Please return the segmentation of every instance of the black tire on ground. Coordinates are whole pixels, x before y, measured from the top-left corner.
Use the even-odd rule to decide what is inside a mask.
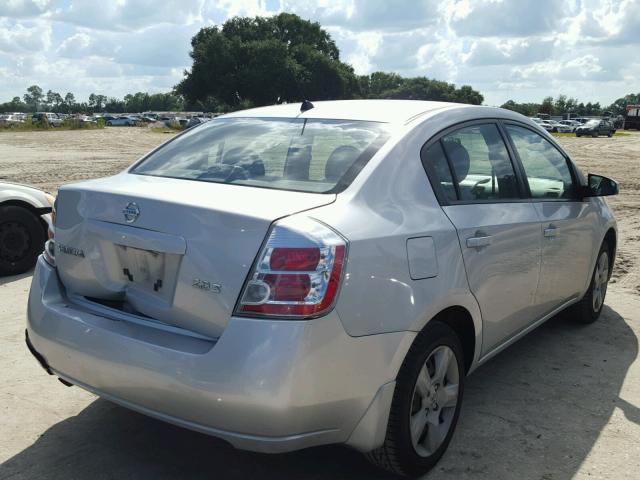
[[[611,257],[611,251],[609,245],[604,241],[598,253],[588,290],[582,300],[572,306],[569,311],[572,317],[577,321],[584,324],[589,324],[595,322],[599,317],[603,308],[606,295],[607,285],[612,270]],[[604,276],[599,278],[602,280],[606,279],[604,286],[600,285],[600,292],[602,296],[600,302],[594,302],[594,296],[597,296],[598,288],[598,277],[601,273],[599,267],[601,264],[601,258],[605,254],[607,267]]]
[[[108,126],[112,126],[112,122],[111,121],[107,121],[106,124]]]
[[[381,447],[366,454],[367,457],[374,465],[398,475],[413,476],[422,475],[434,467],[447,449],[456,426],[462,402],[465,376],[464,356],[460,340],[454,331],[445,323],[434,320],[417,336],[406,357],[397,376],[394,394],[389,416],[385,441]],[[450,360],[457,362],[459,375],[457,401],[448,431],[439,447],[429,456],[421,456],[416,452],[411,438],[410,423],[417,379],[425,363],[434,351],[443,346],[448,347],[456,356]]]
[[[44,229],[39,218],[32,212],[24,207],[9,205],[11,206],[0,206],[0,275],[14,275],[28,271],[35,265],[38,255],[43,251],[46,238]]]
[[[581,137],[581,134],[576,132],[576,137]]]
[[[613,135],[612,131],[611,133],[610,131],[607,136],[610,137],[614,136]]]
[[[598,137],[598,133],[593,133],[592,136],[593,138],[597,138]]]

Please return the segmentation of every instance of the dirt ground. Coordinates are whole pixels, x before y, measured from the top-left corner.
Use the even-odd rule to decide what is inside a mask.
[[[429,479],[640,479],[640,361],[637,354],[640,323],[640,133],[599,139],[566,137],[558,140],[584,170],[619,179],[622,194],[610,200],[619,224],[619,251],[603,317],[595,325],[580,327],[561,316],[550,321],[482,367],[469,378],[460,423],[449,450]],[[44,373],[26,350],[23,343],[26,302],[31,274],[0,279],[0,414],[0,479],[69,478],[180,478],[367,479],[388,477],[369,466],[360,455],[343,447],[329,446],[274,457],[237,451],[218,440],[156,421],[101,400],[75,387],[69,389]],[[113,128],[103,130],[0,133],[0,179],[28,183],[54,192],[62,183],[116,173],[169,136],[137,128]]]

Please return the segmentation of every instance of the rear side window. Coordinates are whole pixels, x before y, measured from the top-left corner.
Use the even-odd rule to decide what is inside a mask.
[[[517,151],[526,174],[528,184],[532,198],[549,199],[569,199],[575,196],[574,184],[568,162],[564,155],[548,141],[538,134],[528,129],[513,125],[505,125]]]
[[[425,154],[430,165],[432,173],[438,176],[438,182],[448,201],[456,200],[466,202],[500,201],[520,198],[517,180],[507,149],[495,124],[483,124],[463,128],[446,135],[437,142],[441,147],[431,146]],[[452,178],[453,188],[448,185],[448,178]],[[449,176],[444,173],[448,168]]]
[[[343,120],[301,119],[232,118],[214,120],[187,132],[153,153],[132,169],[130,173],[221,183],[230,183],[268,188],[319,193],[335,193],[344,190],[389,137],[388,127],[383,123]]]

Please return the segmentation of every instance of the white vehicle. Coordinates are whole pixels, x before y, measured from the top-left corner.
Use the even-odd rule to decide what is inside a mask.
[[[14,114],[10,114],[8,115],[4,115],[0,116],[0,125],[6,126],[15,124],[19,124],[24,123],[24,120],[18,115]]]
[[[42,122],[45,118],[49,124],[54,127],[61,126],[64,120],[60,119],[57,114],[49,112],[35,112],[32,117],[32,123],[37,123]]]
[[[388,100],[354,100],[280,105],[234,112],[183,132],[116,176],[63,186],[58,194],[54,229],[34,274],[27,317],[27,345],[48,372],[116,403],[154,417],[224,439],[239,448],[275,453],[340,442],[367,453],[374,463],[397,474],[417,476],[432,468],[447,448],[458,419],[467,374],[557,313],[570,306],[577,321],[595,322],[602,310],[617,246],[616,222],[603,196],[619,192],[615,181],[593,174],[585,176],[549,134],[518,113],[496,108],[436,102]]]
[[[106,125],[109,126],[135,126],[139,122],[135,118],[127,116],[118,117],[111,119],[107,120]]]
[[[51,220],[51,213],[55,197],[45,192],[31,187],[17,184],[0,182],[0,276],[22,273],[32,268],[35,264],[38,256],[42,251],[47,237],[47,233]]]
[[[562,120],[557,123],[559,123],[566,126],[570,128],[571,133],[575,132],[576,128],[582,125],[583,124],[575,120]]]

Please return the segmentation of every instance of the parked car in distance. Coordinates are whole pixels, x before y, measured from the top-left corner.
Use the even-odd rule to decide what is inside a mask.
[[[28,186],[4,182],[0,182],[0,276],[19,274],[33,268],[39,255],[43,250],[51,220],[51,213],[54,202],[54,197],[46,192]]]
[[[238,448],[264,452],[282,452],[340,442],[367,453],[373,463],[397,474],[417,476],[433,468],[448,446],[458,420],[467,374],[559,312],[568,309],[577,321],[590,324],[600,317],[616,251],[616,221],[603,196],[617,194],[616,182],[598,175],[585,176],[553,138],[524,116],[508,110],[450,103],[389,100],[354,100],[280,105],[230,113],[176,136],[116,176],[60,187],[54,231],[38,264],[28,299],[27,346],[49,373],[127,407],[168,422],[225,439]]]
[[[107,126],[133,126],[137,125],[138,121],[134,118],[127,116],[123,116],[119,117],[113,117],[105,121]]]
[[[574,132],[577,127],[581,125],[581,123],[577,121],[573,120],[560,120],[558,123],[562,124],[570,128],[570,132]]]
[[[615,129],[611,123],[605,120],[601,120],[593,119],[580,126],[575,129],[576,137],[589,136],[596,137],[601,135],[605,135],[611,137],[615,133]]]
[[[568,133],[572,132],[572,128],[559,122],[552,120],[542,120],[539,124],[546,130],[550,132],[555,132]]]
[[[32,115],[32,123],[40,123],[46,120],[50,126],[56,127],[61,126],[64,121],[58,117],[55,113],[47,112],[37,112]]]
[[[24,121],[19,115],[11,114],[9,115],[0,115],[0,126],[7,126],[24,123]]]
[[[91,116],[84,115],[80,115],[78,118],[79,122],[84,124],[88,123],[93,124],[97,124],[97,119]]]

